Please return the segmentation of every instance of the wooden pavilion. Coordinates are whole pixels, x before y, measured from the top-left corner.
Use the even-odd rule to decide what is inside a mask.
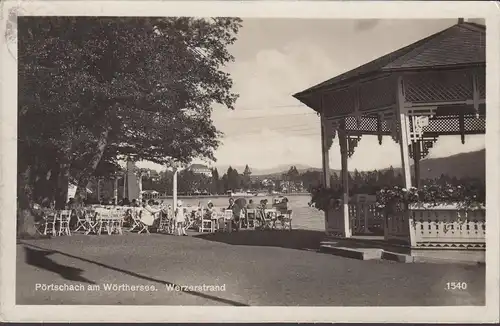
[[[458,23],[444,30],[345,73],[298,93],[293,96],[317,112],[321,116],[323,164],[323,182],[326,187],[330,187],[329,155],[333,139],[338,136],[342,161],[343,208],[341,214],[325,213],[326,231],[335,236],[350,237],[353,217],[349,215],[348,158],[352,156],[358,143],[363,135],[377,135],[380,145],[384,136],[389,136],[400,145],[401,158],[405,187],[419,186],[419,161],[426,156],[440,135],[458,135],[465,143],[465,135],[476,134],[485,134],[485,50],[486,30],[485,26],[460,20]],[[409,236],[411,230],[401,236],[415,246],[415,240]],[[410,157],[414,162],[414,180],[410,169]]]

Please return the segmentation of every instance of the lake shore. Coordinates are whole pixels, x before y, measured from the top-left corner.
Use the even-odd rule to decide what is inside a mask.
[[[292,196],[310,196],[310,193],[306,192],[302,192],[300,193],[278,194],[266,194],[262,196],[260,195],[255,196],[250,195],[244,196],[232,196],[234,197],[238,197],[251,198],[258,197],[256,198],[263,197],[283,196],[287,197]],[[177,198],[180,199],[195,199],[208,198],[225,197],[229,198],[231,196],[227,195],[178,195]],[[164,196],[157,198],[160,199],[173,199],[173,196]]]

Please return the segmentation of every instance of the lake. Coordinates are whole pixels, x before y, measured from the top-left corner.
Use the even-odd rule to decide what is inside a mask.
[[[309,207],[308,203],[311,199],[310,195],[293,195],[287,197],[289,200],[289,205],[293,212],[293,217],[292,228],[297,229],[318,230],[323,231],[325,230],[324,223],[324,215],[322,211]],[[211,200],[215,207],[227,207],[229,198],[228,196],[219,196],[217,197],[203,198],[193,197],[187,198],[183,197],[178,199],[182,200],[184,206],[197,206],[200,201],[202,206],[206,206],[209,200]],[[247,201],[252,198],[257,204],[263,199],[267,199],[269,204],[272,203],[273,196],[260,196],[256,197],[246,197]],[[169,198],[167,199],[159,199],[167,204],[172,204],[173,200]]]

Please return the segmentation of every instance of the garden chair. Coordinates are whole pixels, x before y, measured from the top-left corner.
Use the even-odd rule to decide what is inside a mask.
[[[191,228],[196,227],[195,223],[197,223],[197,221],[201,220],[201,217],[198,211],[193,211],[185,213],[185,225],[184,229],[187,230]]]
[[[203,233],[204,232],[208,230],[210,232],[215,232],[215,227],[216,221],[212,218],[211,214],[205,213],[207,214],[201,214],[201,218],[199,226],[199,232]],[[212,213],[215,214],[215,213],[216,212]]]
[[[131,214],[132,221],[132,225],[129,230],[130,232],[136,230],[142,229],[143,225],[141,218],[142,209],[138,208],[134,208],[136,209],[132,209]]]
[[[153,218],[143,219],[142,216],[143,211],[142,210],[139,212],[138,227],[139,229],[138,234],[145,232],[150,235],[150,231],[149,230],[154,224],[155,219]]]
[[[160,212],[160,219],[158,227],[158,231],[161,232],[165,232],[169,233],[171,228],[171,224],[170,226],[171,220],[169,214],[164,211]]]
[[[74,231],[72,232],[77,232],[81,229],[83,229],[84,232],[86,232],[88,228],[88,222],[86,218],[85,211],[85,210],[78,209],[74,211],[77,219]]]
[[[57,220],[59,220],[59,228],[58,235],[71,235],[70,228],[70,221],[72,213],[72,210],[62,210],[57,213],[56,221]]]
[[[291,210],[286,210],[277,217],[275,224],[279,224],[282,230],[283,230],[287,229],[291,231],[292,229],[292,215],[293,211]]]
[[[43,234],[46,235],[50,234],[54,236],[58,235],[57,234],[56,230],[57,218],[57,213],[51,213],[45,216],[45,225]]]
[[[123,234],[122,227],[123,226],[124,212],[121,210],[117,209],[111,212],[111,216],[110,223],[111,233],[117,233],[121,235]]]
[[[275,227],[275,220],[274,215],[275,217],[275,212],[271,211],[266,212],[266,209],[257,209],[258,218],[260,221],[260,228],[263,229],[274,229]]]
[[[90,208],[91,209],[85,209],[84,214],[87,225],[87,229],[85,233],[87,235],[93,232],[97,234],[97,227],[99,223],[100,222],[96,219],[97,214],[95,210]]]
[[[246,216],[247,228],[250,229],[255,229],[256,225],[257,213],[257,209],[246,209]]]
[[[107,235],[111,235],[111,225],[112,223],[111,214],[110,210],[106,209],[96,209],[97,217],[96,215],[97,221],[97,234],[101,236],[102,230],[104,230],[109,234]]]
[[[231,233],[232,231],[233,213],[234,212],[230,209],[225,209],[223,213],[224,220],[223,221],[224,224],[223,231]]]

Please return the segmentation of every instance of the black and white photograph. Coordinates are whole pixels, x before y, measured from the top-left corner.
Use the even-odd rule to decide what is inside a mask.
[[[498,86],[492,103],[489,98],[490,54],[490,20],[473,12],[439,17],[347,17],[277,16],[249,14],[193,10],[193,14],[172,14],[165,9],[113,13],[109,6],[87,12],[57,14],[58,3],[49,14],[30,13],[19,4],[4,8],[2,24],[2,67],[10,67],[2,75],[2,212],[2,263],[4,271],[2,298],[20,319],[23,311],[59,309],[68,317],[99,318],[109,308],[121,320],[120,311],[158,307],[187,309],[181,318],[203,320],[204,310],[213,322],[254,318],[242,307],[312,308],[394,307],[403,315],[406,309],[451,308],[442,320],[498,321],[498,211],[496,202],[498,179],[498,148],[498,118]],[[316,321],[335,321],[335,314],[326,311]],[[147,320],[149,310],[136,310],[138,320]],[[390,321],[391,316],[373,316],[372,321]],[[498,44],[494,44],[496,57],[491,66],[498,68]],[[169,321],[169,310],[162,310],[163,321]],[[92,316],[82,306],[101,312]],[[467,308],[482,309],[466,315]],[[91,1],[88,8],[102,6]],[[287,8],[283,2],[272,8]]]

